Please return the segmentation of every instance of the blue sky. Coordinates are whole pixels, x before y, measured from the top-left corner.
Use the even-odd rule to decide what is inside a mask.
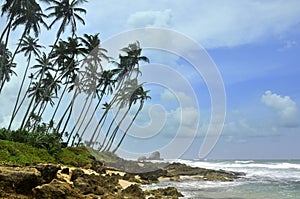
[[[273,159],[278,158],[283,159],[300,158],[300,109],[300,79],[300,1],[292,0],[255,1],[251,0],[239,1],[199,1],[195,0],[179,1],[171,1],[165,0],[155,3],[148,1],[110,1],[106,0],[98,1],[91,1],[84,6],[87,10],[86,26],[78,26],[79,32],[100,33],[103,42],[123,32],[137,28],[163,28],[178,32],[196,42],[205,49],[221,75],[224,85],[226,96],[226,116],[223,130],[219,140],[207,158],[222,159],[232,158],[245,159],[264,158]],[[148,82],[158,82],[162,79],[167,79],[160,86],[156,83],[146,85],[151,89],[152,100],[146,103],[144,110],[136,124],[137,133],[133,130],[131,135],[126,139],[122,149],[130,154],[148,153],[155,150],[164,151],[163,156],[167,157],[177,150],[187,158],[197,158],[211,117],[211,95],[204,80],[183,57],[167,52],[162,52],[157,49],[145,49],[144,54],[150,58],[154,70],[157,65],[174,72],[173,76],[163,72],[154,77],[153,71],[143,77]],[[51,44],[53,39],[49,40],[50,33],[46,33],[41,40]],[[174,132],[178,131],[179,126],[183,126],[184,136],[177,136]],[[182,44],[184,50],[189,54],[194,50]],[[2,111],[0,121],[5,124],[5,111]],[[5,106],[6,100],[0,99],[0,105]],[[158,37],[152,40],[163,42]],[[177,143],[169,147],[169,143]]]

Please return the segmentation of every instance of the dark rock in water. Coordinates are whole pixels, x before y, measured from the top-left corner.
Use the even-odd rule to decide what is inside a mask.
[[[184,197],[184,195],[183,195],[179,192],[178,191],[176,188],[172,187],[169,187],[165,188],[161,188],[152,190],[148,190],[146,191],[146,195],[150,197],[151,198],[169,198],[176,199],[180,197]]]
[[[157,181],[159,177],[164,176],[168,175],[167,174],[167,171],[163,169],[158,169],[153,171],[142,173],[137,174],[142,178],[140,179],[151,181]]]
[[[145,156],[140,156],[140,158],[139,156],[137,160],[139,161],[139,162],[147,160],[147,157]]]
[[[156,151],[152,153],[151,154],[148,159],[149,160],[161,160],[160,153],[161,152]]]
[[[144,199],[145,197],[145,195],[143,191],[137,184],[132,184],[134,185],[131,185],[122,191],[122,193],[126,198],[137,199]]]
[[[164,168],[167,170],[168,174],[169,177],[182,175],[183,176],[196,176],[198,180],[213,181],[232,181],[238,178],[243,174],[239,172],[235,172],[220,170],[215,170],[188,166],[184,164],[178,163],[173,163]]]

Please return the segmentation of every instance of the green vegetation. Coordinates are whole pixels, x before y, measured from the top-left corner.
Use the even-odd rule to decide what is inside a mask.
[[[48,153],[47,150],[43,149],[36,148],[23,143],[14,142],[5,140],[0,140],[0,164],[5,165],[17,165],[19,166],[30,165],[38,163],[55,163],[57,162],[55,158]]]
[[[47,150],[45,149],[33,147],[27,144],[5,140],[0,140],[0,165],[14,165],[18,166],[33,165],[40,163],[50,163],[67,165],[72,166],[84,166],[92,161],[90,152],[87,148],[82,146],[80,147],[69,147],[61,149],[57,154],[53,155],[49,154]],[[111,162],[116,161],[118,157],[110,152],[97,152],[91,153],[96,156],[98,160],[105,162]]]
[[[119,148],[135,120],[142,109],[145,101],[150,98],[142,83],[137,80],[141,74],[140,69],[140,62],[149,62],[148,58],[142,55],[142,49],[137,41],[120,50],[119,58],[111,58],[106,50],[101,47],[99,33],[77,35],[78,22],[85,26],[85,21],[82,15],[87,14],[86,10],[80,7],[87,0],[6,0],[2,3],[1,12],[1,18],[6,20],[6,24],[0,36],[0,97],[5,96],[5,86],[14,79],[20,82],[19,88],[16,88],[14,104],[7,130],[1,129],[1,139],[26,143],[32,146],[45,149],[52,155],[58,153],[62,140],[69,146],[79,146],[83,144],[103,152],[108,151],[115,153]],[[47,33],[54,36],[52,44],[39,44],[40,33]],[[127,116],[135,110],[132,121],[125,127],[125,131],[121,131],[120,127]],[[15,46],[15,38],[11,38],[12,32],[16,34],[22,32]],[[15,68],[21,69],[21,73],[17,75]],[[16,62],[17,58],[24,59],[22,63]],[[74,108],[78,111],[76,115],[77,120],[71,120],[75,118]],[[75,103],[83,105],[75,108]],[[16,47],[10,50],[10,46]]]

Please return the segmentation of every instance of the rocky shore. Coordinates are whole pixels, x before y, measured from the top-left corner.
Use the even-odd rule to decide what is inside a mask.
[[[57,199],[62,198],[71,199],[80,198],[92,199],[101,198],[105,199],[122,198],[138,199],[149,198],[179,198],[184,196],[173,187],[167,187],[163,189],[149,190],[142,190],[139,185],[144,184],[156,183],[160,180],[173,180],[177,181],[184,180],[180,176],[192,176],[195,180],[216,181],[232,181],[240,177],[242,173],[231,172],[220,170],[214,170],[190,167],[184,164],[176,163],[166,164],[168,163],[156,163],[136,161],[130,161],[119,158],[116,161],[103,163],[99,161],[93,156],[91,156],[91,162],[80,167],[76,167],[53,164],[39,164],[32,166],[25,166],[21,167],[13,166],[0,166],[0,198],[15,198],[19,199],[36,198],[53,198]]]

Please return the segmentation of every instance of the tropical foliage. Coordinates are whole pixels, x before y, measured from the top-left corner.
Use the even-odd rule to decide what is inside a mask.
[[[0,99],[5,97],[5,88],[13,79],[21,83],[15,93],[15,99],[9,123],[6,130],[1,130],[0,139],[6,139],[14,141],[29,143],[33,146],[49,149],[61,146],[60,144],[76,146],[84,144],[96,148],[101,151],[109,151],[116,152],[119,148],[135,120],[142,109],[145,100],[149,99],[148,92],[138,80],[141,74],[140,67],[140,62],[149,62],[148,58],[142,55],[142,49],[137,41],[120,50],[119,58],[111,58],[106,50],[102,48],[99,34],[90,34],[86,33],[81,36],[77,35],[78,23],[85,25],[83,16],[87,11],[81,7],[87,0],[5,0],[1,8],[1,19],[6,19],[6,24],[1,34],[0,41]],[[56,23],[58,27],[52,44],[39,44],[40,33],[48,34],[56,30]],[[11,43],[10,34],[22,31],[15,49],[9,49]],[[130,122],[126,125],[124,121],[135,111]],[[23,58],[25,62],[21,63],[16,61],[17,56]],[[67,37],[69,31],[72,35]],[[18,75],[16,71],[22,71]]]

